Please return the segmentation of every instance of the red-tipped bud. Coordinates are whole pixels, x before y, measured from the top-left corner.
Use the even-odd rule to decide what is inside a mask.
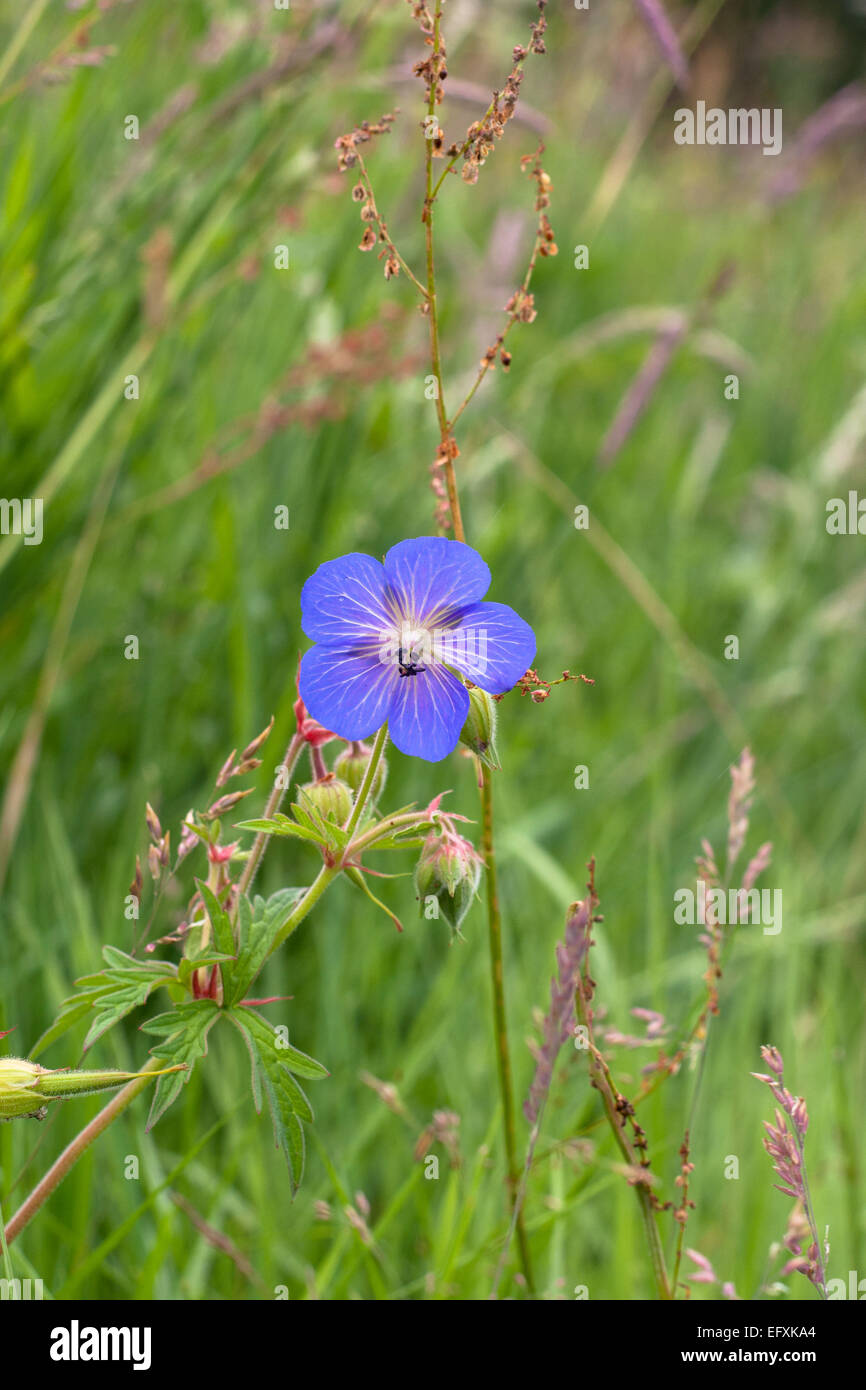
[[[422,917],[428,915],[427,908],[430,899],[436,900],[437,908],[436,914],[444,916],[454,934],[459,934],[459,928],[471,905],[479,884],[482,860],[469,841],[449,830],[434,830],[428,837],[416,866],[415,875],[416,891],[421,902]]]

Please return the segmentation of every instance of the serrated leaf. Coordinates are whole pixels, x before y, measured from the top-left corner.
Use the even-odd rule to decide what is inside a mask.
[[[74,982],[75,986],[80,990],[88,990],[94,988],[105,988],[106,971],[93,974],[77,978]]]
[[[333,820],[325,816],[302,790],[303,807],[297,803],[293,804],[293,810],[296,816],[312,829],[316,836],[317,842],[333,852],[343,848],[349,843],[349,834]]]
[[[292,812],[296,823],[314,832],[317,828],[312,814],[313,808],[312,803],[307,801],[303,805],[299,802],[292,803]]]
[[[228,1006],[241,1001],[266,960],[275,937],[306,890],[302,888],[284,888],[266,900],[258,895],[251,906],[246,898],[241,898],[239,907],[240,943],[236,964],[233,971],[231,992],[225,996]]]
[[[252,909],[248,896],[242,895],[238,903],[238,918],[237,923],[238,935],[237,939],[238,947],[238,958],[244,953],[248,946],[252,921]]]
[[[111,985],[105,985],[98,989],[93,989],[70,997],[62,1002],[58,1015],[54,1022],[40,1037],[30,1052],[30,1060],[35,1060],[45,1049],[62,1036],[80,1020],[91,1013],[96,998],[110,989]]]
[[[309,1079],[318,1080],[327,1078],[330,1074],[326,1067],[305,1053],[283,1041],[281,1036],[267,1019],[249,1007],[240,1007],[233,1011],[233,1017],[241,1020],[250,1031],[259,1047],[260,1052],[266,1057],[272,1056],[278,1065],[284,1066],[296,1074]]]
[[[189,1081],[196,1062],[207,1053],[207,1039],[210,1030],[223,1011],[211,1000],[197,1000],[183,1004],[146,1022],[140,1031],[165,1039],[150,1050],[153,1057],[173,1063],[184,1063],[187,1070],[158,1078],[146,1128],[148,1132],[165,1113]]]
[[[292,1110],[290,1101],[285,1092],[264,1071],[263,1076],[263,1086],[268,1100],[273,1126],[276,1145],[282,1150],[287,1163],[293,1194],[297,1192],[302,1180],[305,1161],[305,1143],[302,1125]]]
[[[238,823],[233,828],[244,830],[252,830],[278,836],[299,838],[317,841],[321,838],[308,824],[298,823],[280,813],[279,818],[250,820]],[[303,817],[304,821],[309,818]]]
[[[311,1123],[314,1117],[312,1108],[308,1099],[300,1086],[289,1071],[284,1068],[280,1079],[282,1088],[286,1093],[292,1110],[301,1120]]]
[[[293,1192],[297,1191],[303,1173],[305,1145],[302,1121],[313,1121],[313,1111],[306,1096],[292,1074],[296,1073],[318,1079],[328,1075],[327,1070],[318,1062],[293,1047],[283,1044],[281,1036],[266,1019],[251,1009],[240,1007],[230,1012],[229,1017],[243,1037],[250,1057],[253,1094],[257,1112],[261,1111],[263,1094],[267,1100],[272,1121],[276,1146],[282,1149],[289,1171]]]
[[[319,845],[322,836],[310,828],[288,820],[284,826],[272,821],[250,821],[241,823],[235,826],[236,829],[248,829],[260,831],[278,836],[300,839]]]
[[[110,969],[129,971],[136,975],[144,975],[171,974],[175,969],[170,962],[155,960],[140,960],[110,945],[104,945],[102,949],[103,957]]]
[[[231,921],[226,911],[218,901],[216,896],[206,884],[196,879],[197,885],[201,894],[210,920],[213,933],[213,937],[217,950],[230,957],[234,957],[236,950],[235,939]]]
[[[85,1052],[114,1025],[131,1012],[145,1003],[153,990],[162,985],[169,985],[178,978],[174,964],[161,961],[140,961],[115,947],[107,945],[103,947],[103,955],[109,968],[99,974],[82,977],[75,983],[86,988],[64,1000],[56,1020],[40,1038],[31,1053],[32,1060],[77,1022],[95,1011],[97,1015],[86,1035],[83,1046]]]
[[[87,1052],[91,1046],[117,1023],[138,1007],[147,1002],[148,997],[159,981],[144,981],[133,984],[121,984],[97,997],[92,1004],[97,1016],[88,1030],[82,1048],[83,1052]]]
[[[257,1114],[261,1114],[262,1106],[262,1083],[261,1064],[257,1047],[249,1030],[239,1019],[238,1015],[235,1011],[231,1011],[226,1014],[242,1036],[250,1059],[251,1077],[251,1084],[255,1110]]]

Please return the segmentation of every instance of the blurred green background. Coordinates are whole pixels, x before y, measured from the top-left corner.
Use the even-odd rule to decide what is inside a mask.
[[[691,884],[702,835],[723,853],[730,764],[748,742],[759,778],[748,847],[775,844],[764,886],[783,889],[783,932],[743,928],[729,958],[692,1125],[693,1211],[686,1236],[745,1297],[758,1291],[790,1212],[761,1145],[768,1095],[750,1076],[765,1041],[784,1052],[789,1086],[810,1104],[807,1152],[818,1221],[829,1228],[831,1277],[865,1269],[862,1145],[866,754],[862,647],[866,578],[863,537],[826,534],[826,501],[864,483],[866,343],[862,124],[806,160],[795,136],[822,103],[863,74],[864,11],[852,4],[701,4],[670,11],[693,52],[691,90],[678,96],[646,24],[626,0],[578,11],[564,0],[551,6],[547,56],[528,60],[519,113],[472,188],[455,177],[444,186],[437,222],[447,404],[460,401],[532,251],[534,187],[518,166],[544,136],[559,257],[540,262],[533,282],[538,321],[511,334],[512,370],[490,375],[460,423],[458,471],[468,538],[492,566],[492,598],[513,605],[536,628],[540,674],[584,671],[596,685],[560,685],[541,706],[513,695],[500,706],[502,771],[495,784],[509,1010],[518,1105],[532,1078],[533,1011],[546,1005],[555,944],[594,853],[602,908],[594,971],[608,1026],[633,1032],[632,1006],[663,1011],[675,1042],[701,996],[705,958],[694,929],[673,925],[673,890]],[[130,3],[77,8],[34,0],[0,5],[0,185],[3,189],[0,494],[45,499],[42,545],[0,537],[0,870],[0,1022],[13,1052],[28,1052],[79,975],[98,969],[101,944],[131,945],[123,907],[150,800],[174,839],[188,807],[207,805],[219,765],[276,715],[254,809],[291,732],[301,584],[322,560],[432,531],[433,404],[424,397],[426,326],[404,276],[386,285],[378,262],[357,252],[359,216],[332,150],[336,136],[399,106],[395,130],[366,151],[379,205],[410,265],[423,265],[421,89],[410,70],[425,48],[405,3]],[[486,1298],[506,1220],[484,910],[479,902],[452,947],[444,923],[419,921],[409,876],[378,886],[407,929],[401,936],[347,884],[339,883],[267,971],[261,992],[294,996],[268,1013],[333,1073],[310,1091],[317,1113],[304,1184],[294,1204],[267,1120],[254,1115],[241,1048],[219,1031],[180,1102],[148,1137],[142,1100],[99,1140],[11,1250],[17,1274],[39,1274],[53,1296],[192,1299],[293,1297]],[[526,1208],[539,1294],[636,1299],[652,1292],[636,1201],[615,1165],[580,1058],[565,1049],[547,1112]],[[536,13],[531,3],[447,0],[450,88],[441,116],[449,142],[481,114]],[[675,146],[672,111],[695,102],[783,108],[784,152]],[[97,1104],[74,1102],[43,1124],[0,1125],[1,1197],[6,1218]],[[600,469],[598,449],[657,334],[680,312],[698,317],[615,462]],[[670,1197],[696,1074],[686,1066],[640,1109],[663,1199]],[[473,767],[461,756],[431,766],[390,753],[389,806],[448,790],[451,808],[478,817]],[[426,1182],[413,1145],[435,1109],[459,1114],[462,1165]],[[259,887],[311,881],[315,859],[286,841],[272,846]],[[87,1054],[94,1065],[139,1066],[147,1055],[136,1019]],[[395,1084],[412,1117],[401,1121],[360,1078],[363,1071]],[[629,1092],[652,1053],[617,1051],[614,1074]],[[70,1033],[40,1060],[75,1065],[81,1036]],[[241,1254],[225,1255],[190,1222],[190,1206]],[[369,1201],[370,1248],[343,1213]],[[709,306],[705,292],[726,263],[732,281]],[[590,506],[589,531],[573,527],[575,502]],[[781,1297],[817,1296],[797,1275]],[[125,1156],[141,1157],[140,1181],[124,1179]],[[180,893],[160,921],[167,931],[184,907]],[[576,765],[589,766],[589,790],[574,789]],[[739,1180],[724,1179],[726,1155],[739,1156]],[[575,269],[573,247],[589,246],[589,268]],[[276,506],[290,508],[289,531],[274,528]],[[724,660],[726,636],[739,637],[739,660]]]

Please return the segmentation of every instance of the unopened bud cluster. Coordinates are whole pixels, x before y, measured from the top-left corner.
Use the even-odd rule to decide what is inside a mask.
[[[332,771],[328,769],[321,749],[326,744],[338,737],[310,718],[300,696],[294,706],[298,734],[309,747],[313,779],[299,787],[301,809],[310,805],[325,819],[343,827],[351,815],[355,799],[363,784],[369,768],[372,755],[372,747],[361,741],[350,741],[337,758]],[[380,757],[374,773],[367,801],[367,806],[374,806],[383,791],[387,775],[387,765],[384,758]]]
[[[454,934],[458,934],[461,924],[469,910],[479,885],[482,860],[470,842],[458,834],[443,816],[438,827],[430,833],[421,852],[415,871],[415,884],[423,916],[426,900],[431,897],[436,899],[439,910]]]

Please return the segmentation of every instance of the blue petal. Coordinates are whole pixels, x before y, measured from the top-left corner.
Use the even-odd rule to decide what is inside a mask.
[[[483,598],[491,583],[490,570],[479,554],[464,543],[441,537],[423,537],[404,541],[391,548],[386,555],[384,565],[385,575],[406,617],[412,618],[421,626],[434,626],[443,622],[450,612],[476,603]]]
[[[451,672],[440,666],[433,666],[412,677],[398,677],[389,717],[389,733],[396,747],[405,754],[436,763],[448,755],[456,745],[469,711],[469,695],[465,687]]]
[[[311,640],[345,646],[378,638],[380,634],[394,627],[395,617],[388,604],[384,569],[380,562],[363,553],[352,553],[322,564],[305,583],[301,595],[302,621],[303,630]]]
[[[508,606],[492,602],[482,602],[474,605],[463,613],[457,628],[446,634],[448,645],[444,658],[472,682],[491,694],[501,694],[511,689],[532,664],[536,651],[536,640],[531,627]]]
[[[299,679],[299,692],[310,715],[325,727],[345,739],[362,739],[377,731],[386,720],[396,687],[401,681],[395,666],[380,662],[375,650],[359,655],[355,651],[325,646],[315,646],[302,657]]]

